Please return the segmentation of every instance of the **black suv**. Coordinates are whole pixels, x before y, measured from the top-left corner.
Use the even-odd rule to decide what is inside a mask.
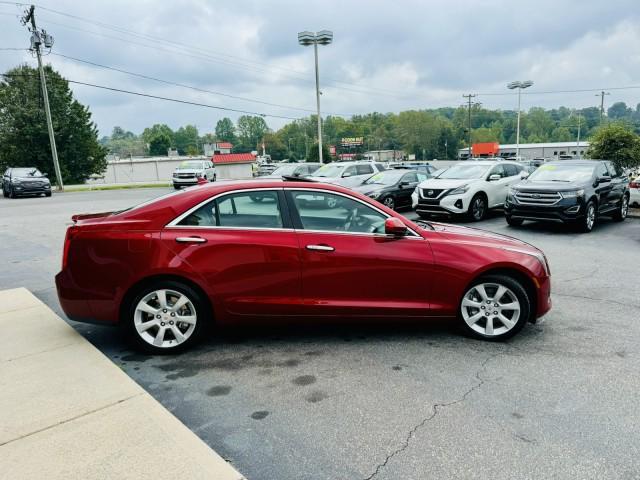
[[[351,188],[354,190],[374,199],[392,209],[398,209],[404,207],[411,207],[412,203],[412,194],[420,182],[431,177],[428,173],[407,168],[399,168],[397,169],[381,171],[368,178],[361,185]]]
[[[4,197],[13,198],[17,196],[28,195],[38,195],[43,194],[50,198],[51,194],[51,184],[49,179],[36,168],[8,168],[5,172],[2,179],[2,190]]]
[[[615,220],[622,221],[627,217],[630,192],[628,179],[611,161],[595,160],[567,160],[546,163],[541,166],[525,180],[511,187],[507,196],[504,209],[507,223],[512,226],[520,226],[525,219],[533,220],[554,221],[575,224],[582,232],[591,232],[599,215],[611,215]]]

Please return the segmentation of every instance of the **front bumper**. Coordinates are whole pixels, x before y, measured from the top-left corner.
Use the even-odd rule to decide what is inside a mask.
[[[469,201],[466,194],[454,195],[447,195],[434,199],[424,198],[414,193],[417,199],[416,212],[424,214],[445,215],[454,215],[466,213],[469,205]]]
[[[197,185],[198,183],[198,178],[196,177],[182,178],[173,177],[173,184],[177,186],[190,186]]]
[[[585,201],[583,197],[573,198],[564,198],[553,205],[525,205],[517,203],[512,198],[508,197],[505,203],[504,208],[505,215],[512,218],[519,219],[535,220],[568,223],[577,221],[583,218],[585,214]]]
[[[35,186],[20,184],[13,184],[12,187],[13,193],[16,195],[27,195],[47,193],[51,192],[51,184],[35,185]]]

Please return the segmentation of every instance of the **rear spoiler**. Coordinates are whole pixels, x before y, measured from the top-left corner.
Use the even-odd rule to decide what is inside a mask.
[[[112,215],[115,212],[101,212],[103,213],[83,214],[78,214],[72,215],[71,219],[75,224],[79,221],[92,219],[104,217]]]

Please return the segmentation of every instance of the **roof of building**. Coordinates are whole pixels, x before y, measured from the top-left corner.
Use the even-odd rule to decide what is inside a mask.
[[[222,164],[245,163],[250,163],[255,162],[256,158],[253,154],[249,153],[237,153],[235,154],[214,154],[212,158],[214,164]]]
[[[519,146],[520,149],[536,148],[567,148],[579,146],[580,147],[589,147],[590,142],[586,141],[574,142],[576,141],[568,141],[566,142],[558,142],[536,143],[520,143]],[[517,144],[500,144],[499,147],[501,149],[515,149],[518,147]],[[468,146],[458,150],[462,151],[468,151]]]
[[[230,149],[234,146],[231,143],[227,142],[219,142],[216,144],[218,148]]]

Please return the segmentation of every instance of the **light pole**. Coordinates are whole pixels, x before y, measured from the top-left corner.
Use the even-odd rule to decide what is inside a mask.
[[[325,45],[332,43],[333,39],[333,33],[327,30],[323,30],[315,33],[307,31],[305,31],[298,33],[298,41],[300,45],[305,46],[314,45],[315,67],[316,97],[317,103],[317,123],[318,135],[319,163],[323,165],[322,142],[322,131],[321,122],[320,99],[319,76],[318,59],[318,44]]]
[[[521,102],[521,93],[522,89],[527,88],[533,85],[533,81],[529,80],[525,81],[515,81],[508,84],[507,88],[512,90],[518,88],[518,104],[517,127],[516,150],[516,160],[519,160],[519,152],[520,130]]]

